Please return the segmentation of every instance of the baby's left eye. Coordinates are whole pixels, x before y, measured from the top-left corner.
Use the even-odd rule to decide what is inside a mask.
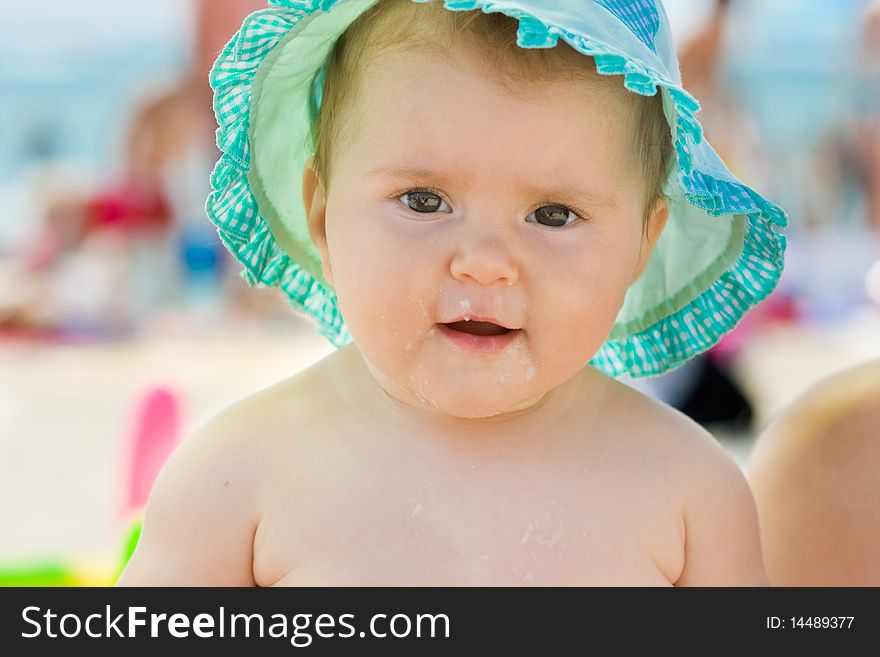
[[[529,217],[534,216],[534,222],[547,227],[558,228],[569,225],[581,219],[575,212],[564,206],[558,205],[547,205],[541,207],[530,213]]]

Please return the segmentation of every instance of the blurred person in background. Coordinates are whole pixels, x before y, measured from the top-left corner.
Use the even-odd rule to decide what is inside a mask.
[[[880,360],[875,360],[824,379],[784,410],[759,437],[749,461],[747,472],[758,510],[765,564],[771,584],[779,586],[880,586],[880,412]]]
[[[218,156],[214,135],[216,128],[212,105],[212,94],[208,81],[208,74],[215,59],[246,15],[266,5],[260,0],[195,0],[196,15],[193,64],[188,75],[181,79],[178,85],[141,108],[129,138],[129,169],[167,196],[175,220],[173,235],[176,251],[184,266],[184,290],[191,304],[209,306],[218,301],[221,293],[235,294],[234,301],[254,305],[250,295],[235,295],[243,287],[234,279],[227,278],[224,263],[229,259],[204,211],[204,199],[210,189],[209,180],[211,169]]]
[[[204,213],[204,199],[209,188],[209,174],[217,153],[211,93],[207,78],[211,63],[245,15],[263,5],[257,0],[194,0],[195,22],[191,66],[169,90],[155,91],[130,113],[119,171],[105,173],[102,179],[85,186],[47,165],[43,177],[34,187],[40,228],[32,232],[26,244],[6,254],[0,265],[0,328],[29,331],[56,331],[67,334],[131,332],[159,310],[215,305],[231,285],[222,266],[227,256]]]
[[[712,7],[707,19],[701,28],[681,45],[680,66],[683,81],[702,105],[700,113],[705,133],[721,156],[732,170],[745,170],[749,161],[760,156],[760,145],[756,127],[747,110],[739,100],[725,75],[726,58],[729,54],[727,48],[732,13],[736,11],[736,0],[709,0]]]

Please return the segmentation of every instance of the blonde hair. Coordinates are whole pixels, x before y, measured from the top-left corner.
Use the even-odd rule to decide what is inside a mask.
[[[649,214],[656,200],[662,196],[672,149],[669,125],[664,116],[660,94],[647,97],[625,90],[618,77],[603,76],[597,73],[592,58],[583,55],[561,41],[555,48],[520,48],[515,41],[519,21],[500,13],[485,14],[481,11],[451,11],[444,8],[442,2],[417,3],[412,0],[381,0],[356,19],[336,43],[326,62],[321,106],[313,123],[311,133],[314,169],[319,180],[326,190],[330,178],[331,156],[346,130],[352,130],[353,106],[359,92],[359,84],[370,57],[392,49],[416,49],[443,54],[449,52],[453,45],[464,47],[476,55],[475,60],[490,70],[499,82],[515,93],[514,83],[526,80],[577,80],[592,81],[624,94],[633,109],[630,117],[633,161],[640,167],[645,186],[645,217]]]

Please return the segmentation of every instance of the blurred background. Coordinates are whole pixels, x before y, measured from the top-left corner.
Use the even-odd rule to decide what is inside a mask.
[[[49,0],[36,4],[0,1],[0,585],[20,571],[75,572],[74,583],[103,583],[118,557],[126,527],[144,503],[152,478],[174,445],[222,408],[311,364],[333,350],[307,319],[290,309],[276,290],[247,288],[203,213],[210,172],[217,155],[207,73],[214,59],[246,14],[265,5],[264,0],[153,0],[149,3]],[[866,0],[664,0],[681,57],[684,84],[703,104],[700,116],[710,141],[739,177],[789,210],[787,266],[780,288],[714,350],[668,376],[629,383],[681,409],[709,429],[743,465],[755,437],[773,416],[819,379],[842,368],[880,356],[880,2]]]

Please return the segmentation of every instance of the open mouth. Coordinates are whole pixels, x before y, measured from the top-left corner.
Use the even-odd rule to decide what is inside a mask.
[[[445,324],[443,325],[453,330],[478,336],[491,336],[502,335],[511,332],[512,330],[490,322],[472,321],[461,321]]]
[[[521,333],[522,329],[513,329],[498,325],[492,322],[469,320],[438,324],[439,332],[460,350],[467,352],[488,355],[493,355],[501,353],[513,344]]]

